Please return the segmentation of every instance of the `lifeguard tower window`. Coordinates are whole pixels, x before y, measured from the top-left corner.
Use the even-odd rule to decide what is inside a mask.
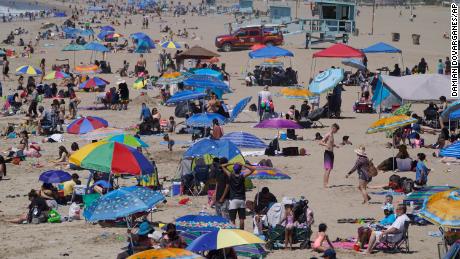
[[[341,11],[341,20],[349,20],[349,8],[350,10],[349,6],[342,6]]]
[[[337,19],[336,16],[336,6],[332,6],[324,5],[322,7],[322,18],[325,19]]]

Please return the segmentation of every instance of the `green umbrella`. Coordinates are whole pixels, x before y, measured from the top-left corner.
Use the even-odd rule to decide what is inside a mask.
[[[393,115],[406,115],[410,112],[411,104],[412,103],[407,103],[401,106],[393,112]]]
[[[85,50],[84,46],[77,44],[70,44],[66,46],[61,50],[64,51],[73,51],[74,53],[74,68],[75,66],[75,52],[78,51]]]

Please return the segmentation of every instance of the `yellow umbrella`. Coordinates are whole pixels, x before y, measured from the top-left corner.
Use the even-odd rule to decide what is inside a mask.
[[[132,87],[137,90],[144,88],[147,85],[148,81],[141,77],[139,78],[133,83]]]
[[[429,198],[425,199],[422,209],[419,213],[420,216],[426,219],[434,224],[439,225],[446,228],[455,228],[460,229],[460,189],[455,189],[437,193],[430,196]]]
[[[280,90],[280,94],[283,96],[287,98],[298,99],[306,99],[309,97],[313,96],[314,94],[307,89],[305,88],[286,87],[285,87]]]
[[[166,248],[164,249],[153,249],[140,252],[132,255],[127,258],[128,259],[198,259],[205,258],[201,256],[193,253],[187,250],[178,248]]]
[[[368,134],[390,130],[403,127],[411,124],[417,122],[417,119],[415,119],[405,115],[396,115],[390,117],[382,118],[373,123],[368,129],[366,133]]]

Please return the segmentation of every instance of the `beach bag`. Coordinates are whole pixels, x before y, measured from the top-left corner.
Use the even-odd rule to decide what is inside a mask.
[[[370,177],[374,177],[378,175],[378,171],[374,164],[372,159],[370,159],[368,163],[368,173]]]
[[[74,202],[70,205],[69,210],[69,218],[78,220],[80,219],[80,215],[81,211],[80,206]]]
[[[61,215],[54,209],[52,209],[48,214],[48,223],[60,223],[61,221]]]

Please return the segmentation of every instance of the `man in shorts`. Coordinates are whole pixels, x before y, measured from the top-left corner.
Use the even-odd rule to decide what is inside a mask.
[[[238,163],[233,164],[222,164],[221,167],[226,174],[229,178],[229,188],[230,192],[229,201],[229,214],[230,220],[232,224],[236,225],[236,219],[237,213],[239,218],[239,228],[244,230],[244,221],[246,217],[245,205],[246,199],[245,178],[251,175],[255,171],[255,167],[249,165],[245,165]],[[246,174],[241,173],[243,168],[247,168],[250,172]],[[229,171],[228,166],[233,166],[233,173]]]
[[[339,148],[339,146],[335,145],[334,138],[334,134],[338,132],[339,128],[338,124],[334,123],[331,127],[331,131],[325,135],[323,139],[321,140],[320,145],[324,146],[325,147],[324,156],[324,168],[325,170],[323,180],[323,186],[324,188],[328,188],[329,177],[330,173],[333,168],[334,160],[334,148]]]

